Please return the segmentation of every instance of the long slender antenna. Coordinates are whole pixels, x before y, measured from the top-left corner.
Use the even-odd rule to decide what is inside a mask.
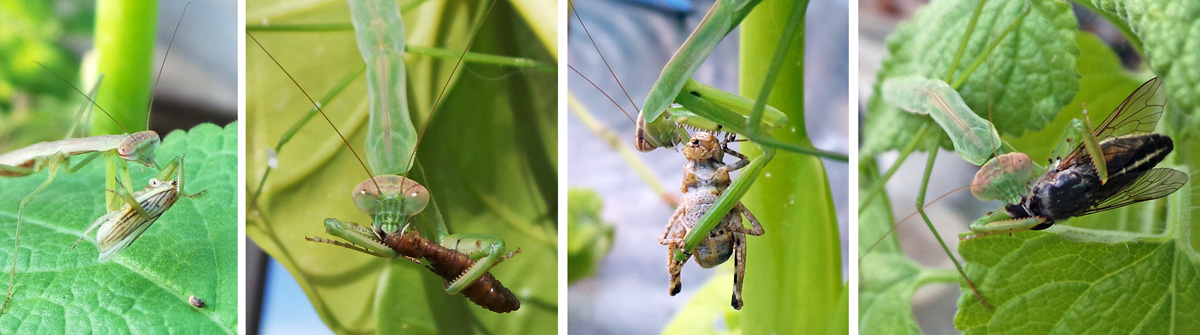
[[[277,59],[270,54],[252,34],[246,32],[247,36],[251,38],[259,47],[277,66],[293,83],[318,111],[344,143],[367,173],[378,190],[378,183],[376,182],[373,174],[362,159],[357,152],[344,136],[337,128],[318,103],[307,93],[293,76],[287,72]]]
[[[424,134],[436,115],[437,108],[445,93],[451,80],[462,63],[464,56],[470,49],[479,31],[494,7],[496,1],[492,1],[489,5],[487,10],[484,14],[483,18],[476,27],[472,35],[467,44],[449,75],[432,107],[430,112],[430,116],[426,121],[418,135],[417,141],[414,146],[414,150],[410,154],[409,160],[405,166],[411,166],[415,158],[416,152],[424,138]]]
[[[591,79],[587,77],[578,70],[571,65],[567,64],[569,68],[587,82],[595,88],[611,102],[632,122],[636,124],[636,122],[622,106],[618,103],[606,92],[602,89],[595,83]]]
[[[581,26],[588,37],[590,42],[605,65],[609,72],[617,83],[621,90],[634,108],[636,110],[640,113],[641,109],[632,99],[617,77],[615,73],[598,47],[593,38],[573,4],[573,1],[569,1],[568,7],[576,14],[574,16]]]
[[[132,133],[126,128],[111,114],[89,96],[59,74],[50,69],[49,67],[42,63],[37,61],[33,61],[54,76],[66,84],[90,102],[123,129],[128,134]]]
[[[181,24],[187,9],[190,5],[190,1],[186,3],[180,15],[170,41],[166,50],[156,78],[154,86],[152,88],[152,92],[156,92],[167,60],[169,57],[169,53]],[[155,98],[154,94],[151,94],[150,101],[147,107],[148,109],[147,114],[146,129],[149,129],[150,119],[149,120],[150,112],[153,107],[153,103]]]

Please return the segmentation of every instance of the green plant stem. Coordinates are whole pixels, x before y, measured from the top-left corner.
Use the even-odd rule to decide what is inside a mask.
[[[95,46],[98,53],[98,72],[106,75],[105,86],[94,100],[120,122],[116,124],[103,113],[94,113],[92,119],[92,135],[114,134],[146,130],[152,86],[151,76],[153,67],[157,14],[157,0],[98,0],[96,9]]]
[[[836,216],[823,164],[817,157],[779,151],[741,201],[751,210],[760,209],[756,214],[765,231],[764,236],[748,238],[748,255],[746,280],[744,290],[746,304],[742,311],[741,332],[746,334],[787,333],[822,333],[828,330],[828,321],[836,314],[849,312],[836,309],[838,299],[844,289],[841,274],[840,244]],[[759,97],[762,89],[772,90],[766,103],[788,113],[788,124],[770,135],[780,142],[808,145],[809,141],[804,129],[804,37],[803,29],[808,1],[764,0],[740,25],[739,84],[740,96]],[[775,82],[764,88],[771,62],[767,60],[779,46],[780,36],[789,36],[791,42]],[[751,158],[763,150],[771,150],[770,146],[742,146]],[[782,30],[792,24],[800,28],[793,33]],[[805,304],[789,304],[785,301],[801,301]]]

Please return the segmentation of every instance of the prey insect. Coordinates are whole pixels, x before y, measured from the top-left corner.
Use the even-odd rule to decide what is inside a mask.
[[[118,210],[108,212],[90,225],[72,247],[73,248],[94,229],[98,228],[96,236],[100,262],[105,262],[130,245],[158,220],[157,219],[177,202],[181,196],[191,198],[198,197],[204,194],[205,190],[192,194],[183,193],[184,179],[184,157],[176,157],[164,167],[156,176],[149,179],[147,186],[142,190],[132,194],[120,194],[128,202]],[[111,191],[117,193],[122,191]]]
[[[425,187],[406,177],[411,172],[421,176],[419,164],[415,164],[416,151],[424,130],[419,132],[409,118],[406,93],[402,87],[407,79],[404,61],[404,28],[397,3],[387,1],[356,1],[349,2],[359,48],[365,63],[370,104],[370,125],[367,130],[366,163],[361,165],[370,177],[351,192],[355,205],[373,218],[369,228],[331,218],[325,221],[326,232],[349,242],[335,241],[317,237],[305,237],[310,241],[334,244],[379,257],[392,258],[404,256],[415,261],[423,258],[431,270],[445,280],[445,292],[452,294],[460,293],[481,306],[498,313],[510,312],[520,308],[520,301],[488,273],[492,266],[516,253],[505,251],[504,241],[495,236],[482,234],[450,234],[437,213],[414,218],[429,205],[432,212],[438,212]],[[388,244],[402,242],[406,234],[429,245],[418,247],[403,247]],[[329,120],[320,104],[313,102],[315,109]],[[273,57],[259,44],[260,48],[274,61]],[[441,96],[433,105],[435,110]],[[253,35],[248,36],[258,44]]]
[[[189,304],[196,308],[205,308],[207,303],[203,300],[193,295],[189,296],[188,300]]]
[[[733,290],[731,304],[734,309],[741,309],[743,303],[741,294],[746,262],[746,235],[761,236],[764,232],[763,228],[751,212],[740,201],[734,207],[695,249],[684,249],[685,237],[696,225],[730,183],[730,173],[749,164],[747,157],[729,148],[728,144],[735,135],[731,135],[724,141],[718,141],[711,133],[697,131],[683,149],[683,153],[687,160],[681,192],[683,193],[679,206],[664,229],[658,243],[668,246],[668,270],[671,276],[670,295],[674,296],[681,291],[680,271],[687,259],[677,260],[674,253],[681,251],[689,257],[694,254],[696,263],[707,269],[724,263],[733,255],[735,267]],[[739,158],[737,162],[727,165],[723,162],[724,154],[729,154]],[[742,214],[753,228],[746,228],[742,222]]]
[[[475,304],[497,313],[505,313],[514,311],[520,308],[520,300],[487,271],[503,260],[511,257],[520,250],[510,252],[492,262],[476,261],[471,254],[485,251],[486,246],[464,241],[445,241],[438,243],[421,237],[418,231],[401,231],[380,236],[381,231],[370,229],[351,222],[343,222],[330,217],[325,223],[327,232],[352,243],[348,243],[316,237],[306,238],[310,241],[333,244],[380,257],[391,258],[403,256],[419,264],[424,264],[433,272],[444,279],[447,294],[462,294]],[[452,242],[453,249],[442,245],[447,242]],[[408,179],[415,188],[421,186]]]
[[[1189,179],[1185,173],[1171,168],[1155,168],[1174,147],[1170,137],[1152,132],[1166,106],[1166,95],[1159,78],[1152,78],[1130,94],[1094,132],[1089,132],[1087,124],[1075,118],[1047,170],[1039,175],[1029,158],[1024,153],[1011,153],[1000,156],[982,167],[973,183],[972,193],[983,200],[998,199],[1006,201],[1004,209],[994,211],[972,223],[970,227],[975,236],[1026,230],[1042,230],[1069,218],[1096,213],[1163,197],[1180,189]],[[1068,153],[1062,151],[1075,143]]]

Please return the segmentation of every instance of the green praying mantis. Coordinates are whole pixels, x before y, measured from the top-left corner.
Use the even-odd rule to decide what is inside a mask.
[[[333,243],[377,256],[391,259],[402,255],[416,259],[424,258],[405,251],[400,252],[386,245],[389,235],[415,237],[419,236],[446,250],[439,249],[432,258],[426,256],[422,263],[430,266],[449,285],[444,290],[452,294],[461,293],[473,300],[479,295],[470,288],[473,283],[484,283],[483,278],[491,278],[488,269],[510,254],[504,250],[505,241],[494,234],[449,234],[443,219],[443,211],[462,213],[460,205],[439,208],[437,202],[453,201],[453,194],[431,185],[431,179],[454,172],[449,163],[430,163],[417,152],[464,139],[451,140],[439,139],[438,132],[449,135],[446,131],[461,131],[463,122],[471,123],[465,116],[456,115],[459,103],[427,99],[426,93],[436,98],[438,91],[425,86],[435,84],[440,87],[459,78],[452,69],[460,58],[461,50],[449,52],[437,51],[440,57],[450,53],[453,63],[428,66],[430,49],[418,46],[432,42],[419,33],[414,35],[412,25],[418,27],[432,23],[432,18],[444,18],[437,14],[421,14],[426,20],[414,20],[409,17],[417,12],[440,11],[454,12],[456,16],[444,16],[450,22],[456,22],[452,29],[463,29],[470,26],[450,19],[478,21],[485,8],[472,4],[447,2],[427,3],[414,7],[396,8],[395,2],[377,1],[350,2],[350,15],[336,19],[344,20],[347,16],[354,24],[354,37],[348,40],[360,42],[354,56],[358,65],[365,61],[365,66],[351,66],[350,74],[336,81],[336,87],[319,102],[312,103],[299,96],[296,101],[304,104],[313,112],[303,119],[286,135],[279,135],[281,144],[290,141],[297,142],[316,137],[328,138],[333,134],[327,128],[305,134],[302,125],[313,115],[322,115],[337,124],[339,118],[348,117],[351,123],[338,123],[334,128],[347,135],[349,143],[358,143],[356,136],[364,135],[355,124],[366,119],[365,148],[366,163],[362,166],[355,166],[353,173],[361,176],[364,166],[369,165],[368,174],[370,178],[355,188],[353,202],[339,197],[339,202],[360,205],[359,209],[371,215],[372,223],[368,228],[336,219],[325,220],[327,230],[330,234],[347,241]],[[270,184],[263,177],[252,192],[251,206],[265,218],[262,225],[251,224],[251,235],[261,244],[266,244],[255,235],[255,228],[271,228],[271,204],[277,200],[270,196],[274,188],[286,188],[289,173],[297,172],[296,159],[284,156],[296,151],[278,150],[280,167],[271,170]],[[253,41],[258,42],[264,52],[257,55],[268,60],[266,51],[274,52],[282,47],[282,36],[268,36],[260,31],[278,31],[279,25],[248,26]],[[455,265],[471,264],[471,270],[456,271],[451,278],[439,272],[447,262],[432,259],[452,254],[471,255],[470,262],[449,261]],[[300,86],[310,89],[320,86],[303,79],[314,73],[289,63],[290,55],[279,57],[279,64],[286,64],[288,76],[295,75]],[[314,218],[346,217],[350,215],[328,210],[313,210],[304,220],[303,231],[311,231],[316,225]],[[341,253],[303,242],[304,237],[317,241],[329,241],[321,238],[312,238],[310,233],[295,239],[302,243],[293,250],[310,250],[315,253],[337,255]],[[365,113],[355,113],[364,105],[341,105],[337,103],[352,100],[342,97],[355,95],[351,91],[361,91],[371,106]],[[538,69],[554,68],[542,62],[510,58],[498,63]],[[251,67],[253,73],[256,69],[270,70],[272,74],[251,74],[249,78],[288,78],[279,75],[280,65],[262,63],[260,67]],[[335,152],[346,155],[345,161],[354,161],[357,154],[347,150],[355,150],[354,146],[337,141]],[[462,57],[467,62],[491,61],[501,57],[472,53]],[[329,45],[345,42],[351,34],[347,28],[345,34],[330,34]],[[417,282],[391,286],[397,291],[411,295]],[[432,277],[422,270],[417,272],[409,265],[396,266],[423,278]],[[453,220],[455,228],[471,231],[469,227],[459,215],[460,220]],[[350,262],[377,263],[369,257],[354,257]],[[392,271],[392,262],[373,266],[381,271]],[[511,11],[505,2],[496,5],[498,11]],[[418,188],[424,190],[427,185],[431,187],[417,196],[409,192]],[[518,203],[510,205],[523,211],[528,204]],[[542,318],[544,313],[535,308],[530,314]],[[366,84],[354,78],[367,73]],[[454,127],[437,126],[437,121],[460,126]],[[251,98],[251,105],[270,99]],[[351,188],[347,186],[340,186],[339,196]],[[475,184],[463,189],[469,190],[473,187],[487,187],[486,184]],[[354,286],[353,282],[337,283],[342,287]],[[431,302],[429,308],[435,308],[443,302]],[[322,301],[314,295],[313,303],[319,305]],[[456,49],[463,48],[463,43],[454,42]],[[501,106],[497,106],[498,114],[507,111]],[[543,232],[529,236],[549,237]],[[278,260],[286,256],[273,253]],[[303,283],[304,277],[297,273],[297,278]],[[440,167],[423,169],[422,165]],[[480,36],[492,35],[484,30]],[[498,167],[507,165],[488,162]],[[423,306],[411,306],[406,308],[423,308]],[[504,231],[492,227],[490,231]],[[471,36],[471,31],[466,31],[465,36]],[[454,95],[454,90],[450,90],[448,96]],[[437,116],[446,113],[452,117]],[[437,290],[443,291],[439,282]],[[342,176],[331,180],[346,179]],[[484,85],[496,85],[485,81]],[[411,109],[422,113],[410,113]],[[546,109],[536,108],[539,113]],[[486,154],[477,157],[487,157],[492,155]],[[404,24],[399,20],[404,15]],[[492,42],[481,42],[486,46]],[[480,131],[476,135],[489,133]],[[469,272],[460,278],[462,272]],[[339,77],[346,72],[338,72]],[[438,111],[433,111],[436,103]],[[462,298],[449,298],[456,301]],[[500,148],[498,152],[508,151]],[[477,179],[471,182],[483,182]],[[479,304],[489,308],[488,304]],[[258,124],[251,127],[262,127]]]
[[[707,86],[690,79],[692,73],[717,44],[753,10],[758,1],[718,1],[665,68],[649,94],[644,107],[633,121],[637,127],[633,146],[642,152],[661,147],[675,147],[684,141],[685,157],[693,146],[714,148],[718,155],[699,158],[686,166],[683,202],[669,222],[658,242],[668,246],[668,270],[672,277],[670,295],[679,293],[678,271],[681,264],[695,253],[699,264],[709,268],[734,257],[734,290],[730,304],[736,309],[742,308],[741,286],[746,264],[746,245],[744,235],[763,235],[763,230],[750,212],[739,202],[775,156],[775,149],[837,159],[845,156],[773,139],[767,132],[794,125],[788,123],[789,116],[765,103],[771,90],[769,84],[757,99],[750,99]],[[750,139],[764,154],[727,165],[720,161],[721,151],[737,157],[741,154],[728,149],[728,139],[717,144],[712,133],[720,131]],[[689,187],[689,176],[707,175],[708,166],[698,170],[693,168],[709,162],[720,163],[711,167],[721,176],[735,170],[742,171],[734,180],[706,179],[703,184],[713,182],[714,189]],[[782,43],[774,50],[778,61],[790,48]],[[571,68],[598,90],[604,92],[573,65]],[[752,229],[741,226],[742,214],[751,222]],[[587,34],[588,25],[579,19],[579,27]],[[715,193],[712,197],[691,196],[710,191]],[[582,110],[581,106],[573,104],[571,109]],[[591,46],[603,57],[593,41]],[[688,129],[697,130],[689,135]]]
[[[54,180],[60,167],[67,173],[73,173],[101,155],[105,158],[107,177],[106,207],[109,213],[125,213],[136,218],[123,221],[112,221],[102,218],[96,223],[109,222],[106,226],[123,225],[139,218],[153,218],[136,225],[135,232],[114,232],[102,229],[101,239],[111,241],[108,245],[101,245],[101,261],[106,260],[129,245],[169,206],[154,206],[148,211],[137,197],[145,192],[135,192],[132,188],[133,183],[129,174],[127,161],[157,168],[154,152],[160,142],[157,132],[148,130],[124,135],[107,135],[79,138],[69,138],[57,141],[39,143],[0,155],[0,176],[19,177],[31,175],[47,169],[47,177],[41,184],[22,200],[17,213],[12,263],[8,293],[0,312],[5,311],[12,296],[15,282],[17,252],[19,248],[19,236],[25,207]],[[70,157],[83,154],[84,159],[73,166],[70,162]],[[90,97],[88,103],[82,106],[77,114],[82,116],[92,103]],[[92,91],[93,96],[101,81],[101,75]]]

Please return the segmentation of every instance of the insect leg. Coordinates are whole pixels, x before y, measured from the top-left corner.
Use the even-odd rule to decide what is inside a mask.
[[[681,253],[686,256],[681,260],[675,259],[675,251],[683,248],[682,240],[686,232],[684,228],[675,231],[668,248],[668,270],[670,277],[669,295],[673,296],[681,292],[681,280],[680,273],[682,268],[687,261],[691,257],[691,253],[685,250]]]
[[[395,256],[394,251],[391,255],[377,252],[369,248],[350,243],[347,243],[339,241],[326,239],[318,237],[306,237],[305,239],[312,242],[325,243],[343,247],[349,249],[383,258],[394,258]]]
[[[722,144],[724,153],[734,156],[740,159],[733,163],[725,166],[730,171],[735,171],[744,167],[748,165],[750,161],[747,156],[741,153],[729,148],[727,145],[728,141]]]
[[[132,187],[132,180],[129,174],[127,163],[114,151],[109,151],[104,153],[106,164],[106,189],[113,190],[120,186],[124,189],[125,193],[115,192],[111,192],[106,195],[106,200],[107,212],[119,211],[121,206],[119,200],[124,200],[124,203],[130,204],[133,210],[143,217],[150,217],[144,209],[139,203],[124,195],[130,195],[135,193]]]
[[[23,217],[23,212],[26,206],[31,200],[54,180],[59,166],[65,159],[61,154],[56,154],[48,157],[47,163],[48,165],[48,177],[40,186],[22,200],[18,209],[17,224],[14,233],[14,248],[11,267],[9,288],[3,305],[0,305],[0,315],[4,312],[12,297],[15,280],[15,274],[17,259],[19,248],[19,237],[21,225]]]
[[[1033,217],[1017,219],[1011,218],[1002,209],[988,214],[972,223],[969,228],[975,237],[1000,233],[1008,233],[1029,230],[1049,220],[1044,217]]]
[[[675,238],[668,238],[671,236],[671,232],[686,212],[687,204],[681,204],[676,210],[668,222],[668,224],[664,227],[662,235],[659,237],[658,242],[662,245],[669,245],[681,242]]]
[[[741,225],[735,225],[732,231],[737,233],[755,236],[760,236],[764,233],[764,229],[754,215],[739,201],[735,206],[735,210],[741,212],[751,224],[752,228],[748,229]]]
[[[324,223],[326,232],[333,236],[342,238],[350,243],[346,243],[315,237],[306,239],[313,242],[326,243],[342,246],[354,250],[379,257],[388,258],[396,258],[397,252],[381,242],[375,232],[365,227],[356,224],[352,222],[343,222],[333,218],[327,218]]]
[[[735,310],[740,310],[743,305],[742,296],[742,290],[745,273],[747,251],[746,250],[746,241],[745,234],[737,233],[733,233],[733,247],[735,254],[734,258],[735,268],[731,305]],[[760,235],[762,231],[760,226],[758,226],[757,221],[752,220],[757,227]],[[744,212],[748,214],[748,210]]]
[[[442,240],[442,246],[469,255],[474,259],[479,255],[486,255],[480,258],[457,278],[446,286],[445,291],[449,294],[457,294],[476,281],[502,260],[512,257],[517,251],[505,253],[505,245],[503,240],[496,236],[484,234],[452,234]]]

